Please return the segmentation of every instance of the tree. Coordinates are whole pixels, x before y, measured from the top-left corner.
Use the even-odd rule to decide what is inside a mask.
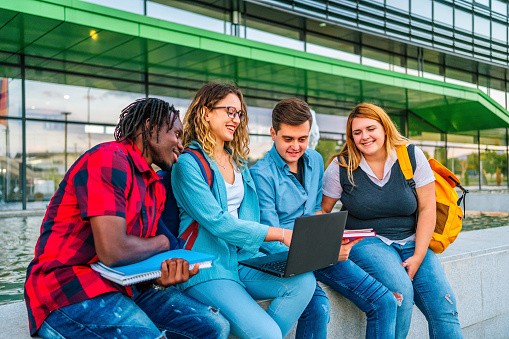
[[[492,178],[495,173],[496,178],[496,182],[497,186],[500,186],[502,182],[502,173],[506,173],[507,169],[506,168],[506,159],[504,154],[499,154],[495,151],[491,150],[487,150],[481,154],[482,167],[484,172],[491,175]]]

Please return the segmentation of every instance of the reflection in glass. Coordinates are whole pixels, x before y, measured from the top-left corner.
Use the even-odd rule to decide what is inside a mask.
[[[185,25],[199,28],[220,33],[226,34],[226,26],[230,25],[227,21],[217,19],[212,17],[164,5],[159,4],[148,0],[147,5],[147,16],[156,18]]]
[[[0,108],[0,116],[21,117],[21,80],[12,78],[0,78],[1,85]]]
[[[502,15],[505,16],[507,15],[507,3],[503,1],[499,0],[490,0],[492,1],[491,5],[493,14],[494,13],[497,13]]]
[[[67,123],[67,147],[65,147],[65,136],[66,124],[59,122],[39,122],[27,121],[27,130],[31,131],[27,135],[27,201],[48,201],[56,190],[57,186],[66,172],[66,157],[69,168],[74,163],[79,156],[89,149],[88,145],[89,141],[85,129],[87,125],[83,124]],[[99,143],[113,140],[112,129],[105,126],[95,126],[96,130],[90,133],[92,147]]]
[[[456,147],[449,145],[448,148],[448,166],[451,170],[461,181],[464,187],[470,188],[478,186],[479,182],[479,171],[478,152],[474,145],[470,148],[463,146]]]
[[[143,9],[145,0],[82,0],[84,1],[101,5],[125,11],[139,14],[143,14],[144,10]]]
[[[140,93],[132,93],[77,86],[58,84],[27,80],[26,83],[26,114],[27,118],[46,119],[64,121],[61,112],[70,112],[69,121],[76,121],[109,124],[115,124],[118,118],[120,111],[130,103],[137,99],[146,96]]]
[[[434,21],[437,21],[451,26],[453,25],[452,18],[453,11],[451,7],[440,3],[435,1],[434,6]]]
[[[492,39],[497,40],[501,42],[507,42],[507,26],[500,23],[494,22],[492,22]]]
[[[489,7],[490,5],[490,0],[475,0],[475,3],[478,4],[485,5],[483,6]]]
[[[22,194],[21,179],[20,175],[22,162],[21,157],[21,147],[22,143],[21,138],[21,122],[18,120],[0,120],[0,210],[7,209],[21,209]]]
[[[432,18],[432,4],[431,0],[411,0],[411,12],[413,15],[417,15],[430,19]]]
[[[289,48],[304,51],[304,41],[302,41],[284,36],[252,28],[248,27],[246,30],[246,37],[247,39],[261,42],[266,43],[274,44],[275,45]]]
[[[386,0],[386,5],[389,6],[393,7],[405,12],[409,12],[409,5],[408,0]]]
[[[472,30],[472,14],[468,12],[455,8],[454,12],[455,18],[455,28],[457,28],[465,30],[471,32]]]
[[[475,34],[483,35],[489,38],[490,34],[490,24],[489,20],[484,18],[477,15],[474,15],[474,30]]]

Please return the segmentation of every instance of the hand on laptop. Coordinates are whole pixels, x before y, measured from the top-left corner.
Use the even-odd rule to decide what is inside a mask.
[[[342,244],[340,248],[340,252],[338,257],[338,261],[345,261],[348,259],[351,248],[357,243],[363,239],[359,238],[352,241],[348,239],[344,239],[342,240]]]
[[[293,230],[285,229],[284,230],[284,244],[289,247],[292,239],[293,234]]]

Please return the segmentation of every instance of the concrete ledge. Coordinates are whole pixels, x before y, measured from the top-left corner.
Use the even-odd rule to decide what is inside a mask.
[[[458,299],[458,307],[460,320],[465,338],[476,338],[505,339],[509,338],[509,290],[506,285],[509,280],[509,226],[461,233],[456,242],[443,254],[439,256]],[[349,301],[325,285],[325,290],[331,301],[332,310],[328,338],[364,338],[365,332],[365,315]],[[26,310],[23,301],[0,306],[0,336],[7,338],[29,338]],[[427,322],[420,311],[415,306],[411,328],[408,338],[427,338]],[[262,307],[268,301],[261,301]],[[294,337],[293,331],[288,337]]]
[[[483,212],[487,211],[492,212],[509,212],[509,204],[506,202],[509,201],[509,190],[492,190],[490,191],[485,190],[481,191],[473,191],[466,195],[466,211],[478,211]]]

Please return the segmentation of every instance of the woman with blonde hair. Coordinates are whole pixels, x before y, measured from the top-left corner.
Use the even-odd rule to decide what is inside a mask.
[[[352,110],[347,119],[346,141],[339,154],[329,165],[324,174],[322,207],[324,211],[330,211],[339,199],[343,203],[342,209],[349,211],[346,229],[372,228],[377,232],[377,237],[367,238],[354,246],[350,253],[350,259],[390,289],[401,295],[401,305],[398,309],[396,328],[396,338],[405,338],[409,330],[414,302],[427,318],[430,338],[462,338],[454,294],[438,258],[428,247],[434,230],[436,217],[434,175],[423,152],[401,135],[385,111],[376,105],[365,103],[361,103]],[[400,168],[395,147],[406,144],[414,172],[416,196],[406,181]]]
[[[184,152],[173,167],[171,178],[173,191],[180,210],[180,235],[187,243],[186,248],[217,255],[211,268],[205,269],[182,285],[188,294],[218,309],[229,320],[233,335],[243,338],[282,338],[288,333],[309,302],[315,289],[315,278],[311,272],[288,278],[280,278],[239,265],[238,261],[257,255],[260,245],[265,241],[280,241],[289,246],[292,236],[291,231],[259,224],[260,214],[257,194],[247,164],[249,149],[247,109],[241,91],[234,85],[212,82],[204,85],[196,94],[184,118],[184,146],[201,152],[212,170],[213,182],[211,188],[202,174],[199,163],[189,154]],[[255,299],[273,299],[266,312],[259,306]],[[194,219],[200,226],[189,231]]]

